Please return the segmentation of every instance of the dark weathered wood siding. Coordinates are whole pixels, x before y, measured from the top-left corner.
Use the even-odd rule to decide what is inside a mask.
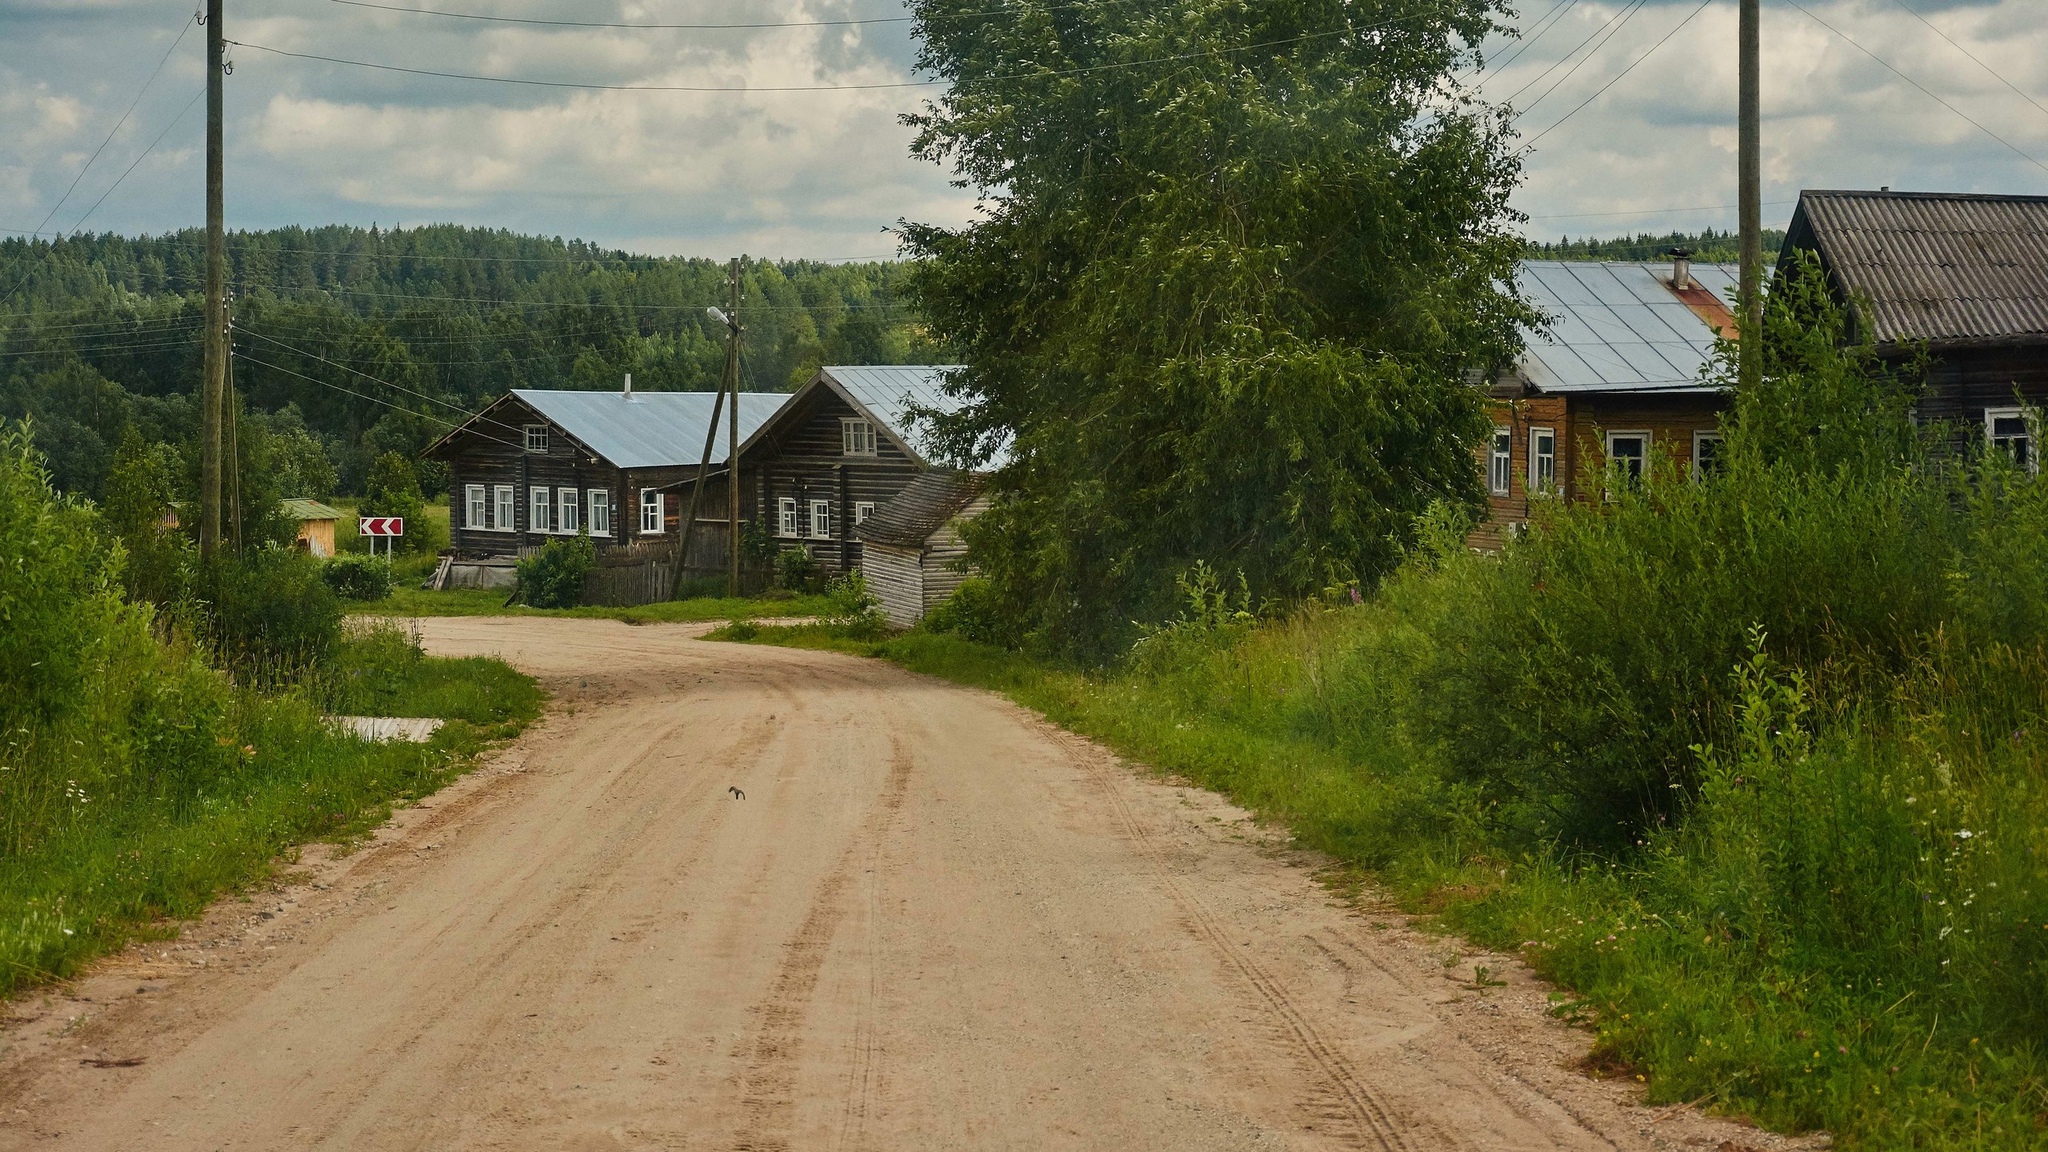
[[[781,545],[809,547],[826,573],[836,575],[861,566],[861,546],[852,531],[858,504],[880,505],[902,491],[923,468],[879,430],[875,456],[847,455],[844,451],[841,420],[858,416],[855,409],[830,388],[822,387],[791,403],[802,407],[782,412],[768,434],[754,444],[742,461],[742,491],[748,517],[762,516]],[[823,539],[810,534],[810,505],[813,500],[826,501],[831,509],[829,531]],[[796,500],[797,535],[785,535],[780,513],[782,499]]]
[[[2009,408],[2021,404],[2037,407],[2048,405],[2048,344],[1984,348],[1957,348],[1933,352],[1917,413],[1921,420],[1953,423],[1961,436],[1982,438],[1986,408]],[[1903,354],[1890,357],[1896,363],[1904,359]]]

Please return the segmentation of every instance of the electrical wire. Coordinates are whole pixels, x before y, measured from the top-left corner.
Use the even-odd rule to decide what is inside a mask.
[[[1602,95],[1656,52],[1681,29],[1692,21],[1713,0],[1701,0],[1700,4],[1645,52],[1571,110],[1529,140],[1523,147],[1532,149],[1537,142],[1555,130]]]
[[[1518,121],[1535,109],[1597,55],[1629,22],[1647,6],[1649,0],[1636,0],[1633,7],[1627,8],[1621,15],[1618,23],[1613,23],[1611,29],[1583,56],[1527,106],[1518,110],[1513,118]]]
[[[1705,211],[1736,210],[1739,205],[1700,206],[1576,213],[1563,213],[1532,215],[1526,217],[1531,220],[1618,216],[1637,216],[1658,215]],[[1764,201],[1764,206],[1780,206],[1788,204],[1797,204],[1797,200]]]
[[[1902,0],[1892,0],[1899,6],[1934,33],[1966,56],[2013,92],[2038,110],[2048,114],[2048,108],[2019,88],[1964,46],[1953,39]]]
[[[312,352],[248,329],[238,329],[294,354],[308,357],[362,378],[406,393],[457,412],[465,418],[465,422],[477,420],[483,414],[470,411],[460,405],[402,385],[376,377]],[[503,428],[509,432],[515,430],[512,426],[493,419],[485,421]]]
[[[122,174],[78,220],[73,225],[70,231],[74,235],[84,223],[140,164],[183,119],[205,94],[203,88],[180,112]]]
[[[1627,0],[1619,10],[1584,39],[1544,70],[1502,99],[1497,103],[1508,104],[1530,88],[1541,82],[1584,49],[1618,20],[1623,19],[1633,11],[1644,0]]]
[[[440,424],[451,429],[464,427],[459,424],[336,384],[268,363],[246,353],[236,353],[239,359],[313,383]],[[478,432],[480,437],[523,450],[523,444],[515,444]]]
[[[1476,74],[1475,85],[1482,86],[1490,79],[1498,77],[1537,41],[1560,23],[1564,15],[1577,5],[1580,0],[1561,0],[1532,26],[1533,36],[1525,31],[1516,35],[1518,43],[1513,52],[1490,68],[1483,68]]]
[[[45,229],[99,157],[126,123],[186,36],[194,22],[188,19],[182,22],[178,35],[115,125],[81,168],[65,192],[52,207],[37,229]]]
[[[1971,125],[2036,167],[2048,173],[2048,166],[1967,114],[1849,36],[1825,21],[1795,0],[1784,0],[1787,4],[1914,87]]]
[[[495,23],[551,27],[639,30],[705,30],[822,27],[913,22],[920,19],[961,19],[1024,15],[1026,10],[1011,8],[976,12],[941,14],[934,17],[905,16],[746,23],[634,23],[568,20],[501,16],[431,9],[409,8],[357,0],[330,0],[338,4],[403,14]],[[1028,10],[1033,13],[1100,6],[1096,4],[1069,3]]]

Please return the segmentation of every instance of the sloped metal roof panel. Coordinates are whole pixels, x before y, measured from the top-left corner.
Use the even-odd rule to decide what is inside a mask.
[[[1841,287],[1864,308],[1874,339],[1883,344],[1917,339],[1936,343],[2048,343],[2048,197],[1963,194],[1811,190],[1802,193],[1787,247],[1810,238]]]
[[[841,366],[825,366],[821,370],[927,463],[940,463],[942,454],[936,453],[912,418],[913,407],[951,415],[962,407],[962,401],[944,390],[947,374],[957,369],[957,365],[927,365]],[[992,470],[1002,468],[1009,460],[1008,445],[1002,445],[981,467]]]
[[[620,392],[514,389],[513,394],[603,458],[621,469],[692,465],[699,463],[716,392],[637,392],[629,398]],[[790,393],[740,393],[739,434],[743,441],[789,402]],[[712,460],[722,464],[729,453],[729,414],[720,413]]]
[[[1668,285],[1669,263],[1523,261],[1518,278],[1524,297],[1549,320],[1544,330],[1524,332],[1526,348],[1521,364],[1522,372],[1540,392],[1607,391],[1708,391],[1698,375],[1711,356],[1715,331],[1674,295]],[[1735,272],[1721,265],[1695,264],[1692,278],[1726,304],[1734,300]]]

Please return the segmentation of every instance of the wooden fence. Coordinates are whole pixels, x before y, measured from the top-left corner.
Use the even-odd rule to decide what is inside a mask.
[[[671,600],[675,593],[675,547],[669,540],[600,551],[596,566],[585,577],[583,603],[591,605],[634,606]],[[723,581],[728,575],[727,539],[731,531],[727,523],[699,521],[692,535],[684,572],[687,582]],[[770,574],[764,571],[742,571],[741,592],[746,595],[764,589]]]

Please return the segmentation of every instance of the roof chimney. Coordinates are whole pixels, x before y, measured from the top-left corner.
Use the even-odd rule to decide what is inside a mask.
[[[1671,248],[1668,253],[1672,260],[1673,271],[1671,284],[1673,289],[1682,291],[1694,286],[1690,273],[1690,259],[1693,250],[1685,248]]]
[[[629,401],[632,399],[632,374],[629,372],[624,374],[623,398]]]

